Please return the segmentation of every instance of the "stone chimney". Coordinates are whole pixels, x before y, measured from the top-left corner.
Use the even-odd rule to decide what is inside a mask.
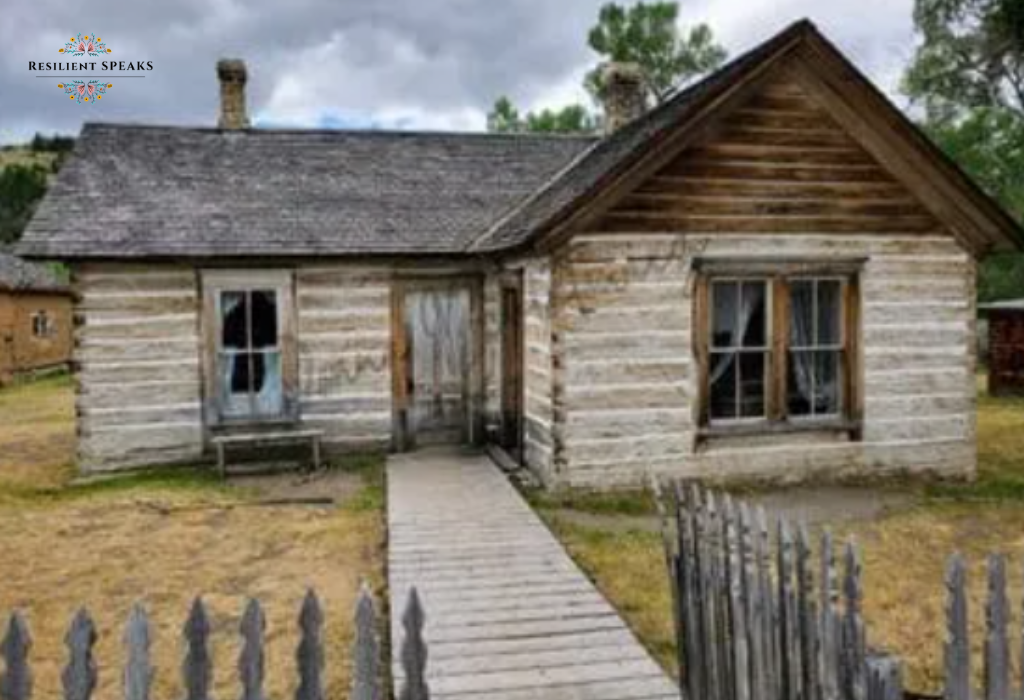
[[[244,61],[237,59],[222,59],[217,62],[217,72],[220,84],[220,111],[218,123],[218,127],[222,129],[244,129],[250,126],[246,110],[245,85],[247,78],[247,73]]]
[[[641,115],[646,111],[647,101],[645,77],[640,66],[634,63],[609,62],[602,70],[603,86],[602,97],[605,115],[605,133],[610,134]]]

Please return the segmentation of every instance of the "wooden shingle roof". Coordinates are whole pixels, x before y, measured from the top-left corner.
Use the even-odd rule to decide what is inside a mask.
[[[591,137],[350,131],[235,130],[86,124],[75,149],[26,230],[20,250],[33,256],[142,258],[155,257],[456,253],[464,250],[473,239],[592,144]]]
[[[0,249],[0,291],[68,293],[69,289],[68,285],[49,267],[42,264],[30,262]]]

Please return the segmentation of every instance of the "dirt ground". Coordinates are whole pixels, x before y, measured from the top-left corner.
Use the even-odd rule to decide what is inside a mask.
[[[777,492],[737,494],[744,499],[764,504],[766,509],[832,529],[839,538],[853,537],[860,547],[864,565],[865,614],[869,644],[897,653],[904,659],[906,687],[917,692],[937,692],[941,686],[945,592],[942,577],[948,555],[960,550],[969,560],[970,618],[977,687],[981,687],[985,556],[992,551],[1007,554],[1012,608],[1011,636],[1015,683],[1020,681],[1021,636],[1012,632],[1024,624],[1021,602],[1024,589],[1024,399],[995,399],[982,394],[979,398],[978,444],[979,476],[975,484],[881,484],[873,488],[797,488]],[[571,553],[627,619],[647,647],[673,672],[675,665],[670,600],[661,542],[649,495],[622,495],[534,500]]]
[[[327,681],[330,698],[345,697],[352,630],[351,615],[358,588],[364,580],[379,591],[383,584],[383,497],[380,482],[380,459],[339,465],[314,479],[298,479],[292,476],[250,477],[224,484],[204,472],[180,470],[72,486],[73,414],[70,381],[60,378],[0,391],[0,561],[4,561],[4,585],[0,587],[0,615],[18,608],[26,613],[32,633],[36,697],[57,697],[65,652],[62,639],[68,622],[78,607],[87,606],[100,628],[97,655],[101,671],[97,698],[113,700],[120,694],[121,629],[133,602],[142,601],[154,624],[155,697],[180,697],[181,629],[193,597],[201,594],[212,615],[216,698],[236,697],[237,626],[248,598],[256,597],[264,604],[267,620],[267,692],[274,698],[291,696],[295,683],[296,617],[306,588],[315,587],[326,609]]]

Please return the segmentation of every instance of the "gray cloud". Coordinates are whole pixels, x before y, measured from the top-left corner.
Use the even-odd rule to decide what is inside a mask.
[[[220,55],[242,56],[250,65],[250,106],[263,123],[313,125],[326,121],[434,128],[483,128],[484,113],[498,94],[509,94],[520,104],[536,106],[580,97],[579,80],[593,58],[584,42],[601,0],[510,0],[498,3],[481,0],[379,0],[372,2],[317,0],[169,0],[165,1],[101,0],[73,4],[63,0],[0,0],[0,79],[0,141],[17,140],[38,131],[76,132],[84,120],[206,124],[215,122],[217,89],[213,65]],[[748,48],[799,17],[810,16],[884,88],[892,92],[912,47],[911,0],[745,0],[695,0],[683,4],[685,21],[707,21],[733,53]],[[54,79],[35,79],[26,62],[59,60],[58,47],[77,32],[99,33],[120,60],[152,60],[156,68],[143,79],[118,81],[101,105],[80,105],[63,99]]]

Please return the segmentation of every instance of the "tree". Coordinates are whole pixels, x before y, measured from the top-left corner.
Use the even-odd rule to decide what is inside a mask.
[[[16,164],[0,169],[0,244],[9,244],[19,240],[39,201],[45,193],[47,184],[47,170],[39,165],[27,165]]]
[[[929,123],[952,121],[978,108],[1003,108],[1024,120],[1024,4],[1018,0],[915,0],[914,23],[923,40],[904,79],[905,91],[924,106]]]
[[[599,100],[602,90],[602,74],[604,66],[610,62],[631,62],[640,66],[645,75],[651,98],[658,103],[667,100],[678,87],[719,66],[726,58],[726,50],[714,41],[713,33],[707,24],[698,24],[685,31],[678,27],[679,5],[675,2],[639,2],[627,9],[614,3],[606,4],[600,9],[598,23],[589,32],[588,45],[604,59],[587,74],[584,84],[593,97]]]
[[[531,132],[536,133],[587,133],[596,130],[595,118],[583,105],[574,104],[555,110],[546,108],[536,112],[528,112],[522,117],[517,109],[505,95],[496,101],[492,110],[488,115],[488,130],[492,132],[505,133]]]
[[[924,127],[940,147],[1019,220],[1024,219],[1024,4],[1017,0],[915,0],[914,21],[922,40],[904,77],[903,89],[924,110]],[[988,257],[979,270],[978,296],[983,301],[1011,297],[1024,297],[1024,255],[1008,254]]]
[[[651,100],[659,103],[669,98],[678,87],[719,66],[727,56],[725,50],[714,41],[711,29],[706,24],[699,24],[684,32],[678,25],[679,5],[673,1],[657,1],[649,3],[641,2],[627,8],[610,2],[601,8],[597,22],[587,36],[588,45],[601,59],[585,76],[584,87],[596,102],[600,102],[603,67],[610,62],[632,62],[638,64],[645,75]],[[601,119],[584,105],[573,104],[557,109],[548,108],[522,116],[508,97],[503,96],[497,100],[488,118],[488,130],[495,131],[588,132],[596,129]]]

